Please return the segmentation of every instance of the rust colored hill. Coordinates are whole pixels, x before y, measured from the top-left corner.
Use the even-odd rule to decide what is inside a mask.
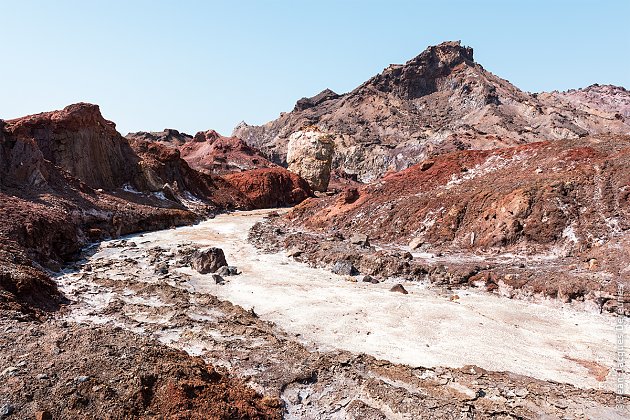
[[[432,248],[475,250],[519,250],[529,252],[548,251],[555,247],[577,251],[598,247],[624,235],[630,225],[630,136],[603,135],[592,137],[554,142],[541,142],[510,148],[485,151],[460,151],[436,157],[400,172],[387,175],[379,182],[359,189],[354,192],[303,203],[292,212],[292,224],[302,224],[316,230],[340,231],[346,234],[361,232],[376,240],[389,243],[406,244],[413,240]]]
[[[246,196],[256,208],[268,208],[290,206],[298,204],[309,197],[313,197],[313,193],[308,183],[303,179],[297,175],[283,168],[278,167],[257,169],[224,175],[224,179],[232,186],[246,195]]]

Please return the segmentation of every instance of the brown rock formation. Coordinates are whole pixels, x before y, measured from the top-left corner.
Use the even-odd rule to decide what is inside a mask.
[[[508,82],[490,73],[473,60],[472,49],[461,46],[459,42],[446,42],[439,45],[430,47],[421,54],[403,65],[392,65],[349,93],[340,96],[328,90],[312,98],[301,99],[292,112],[286,113],[276,120],[260,126],[250,126],[244,123],[235,128],[234,134],[265,153],[276,163],[285,164],[289,137],[304,126],[315,126],[334,137],[336,153],[332,168],[359,175],[359,180],[366,181],[378,178],[387,171],[404,169],[435,154],[464,149],[491,149],[547,139],[577,138],[588,134],[605,133],[630,133],[630,124],[623,118],[610,118],[591,107],[579,106],[554,94],[535,95],[520,90]]]
[[[297,175],[283,168],[277,167],[275,168],[264,168],[224,175],[224,179],[232,186],[244,194],[256,208],[266,208],[292,206],[301,202],[314,194],[306,181]]]
[[[185,160],[181,158],[180,152],[177,148],[169,147],[159,142],[153,142],[135,139],[128,140],[132,148],[141,160],[139,164],[141,175],[136,178],[134,184],[141,191],[148,191],[162,193],[165,198],[181,203],[194,204],[195,202],[210,203],[221,208],[238,208],[245,209],[253,206],[242,193],[234,188],[220,177],[199,172],[191,168]]]
[[[115,129],[115,124],[103,118],[97,105],[78,103],[67,107],[60,111],[47,112],[7,121],[4,129],[10,134],[13,141],[33,142],[44,158],[55,165],[59,166],[92,187],[110,189],[118,187],[132,179],[138,160],[127,143]]]

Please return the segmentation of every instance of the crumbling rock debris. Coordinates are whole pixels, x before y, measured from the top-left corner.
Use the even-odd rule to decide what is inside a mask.
[[[217,275],[222,276],[232,276],[240,274],[236,266],[230,266],[224,265],[226,266],[221,266],[216,272]]]
[[[368,236],[364,234],[358,233],[356,233],[351,236],[349,240],[351,244],[356,245],[358,245],[362,247],[369,247],[370,245]]]

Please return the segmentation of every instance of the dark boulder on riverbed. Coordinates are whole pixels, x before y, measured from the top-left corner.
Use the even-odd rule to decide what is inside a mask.
[[[190,266],[201,274],[214,273],[222,267],[228,266],[223,250],[217,247],[210,247],[205,249],[195,251],[192,255],[190,261]]]
[[[336,262],[331,269],[332,272],[339,275],[353,276],[359,274],[359,272],[350,261],[346,260],[341,260]]]

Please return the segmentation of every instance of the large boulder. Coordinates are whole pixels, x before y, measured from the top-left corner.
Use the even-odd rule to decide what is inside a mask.
[[[204,249],[195,251],[192,256],[190,262],[191,267],[202,274],[215,273],[220,268],[224,266],[228,266],[223,250],[217,247],[211,247]]]
[[[289,138],[287,157],[288,169],[293,172],[299,175],[307,181],[313,190],[325,192],[327,190],[330,179],[332,161],[334,150],[334,144],[330,135],[321,132],[312,128],[308,128],[293,133]]]

